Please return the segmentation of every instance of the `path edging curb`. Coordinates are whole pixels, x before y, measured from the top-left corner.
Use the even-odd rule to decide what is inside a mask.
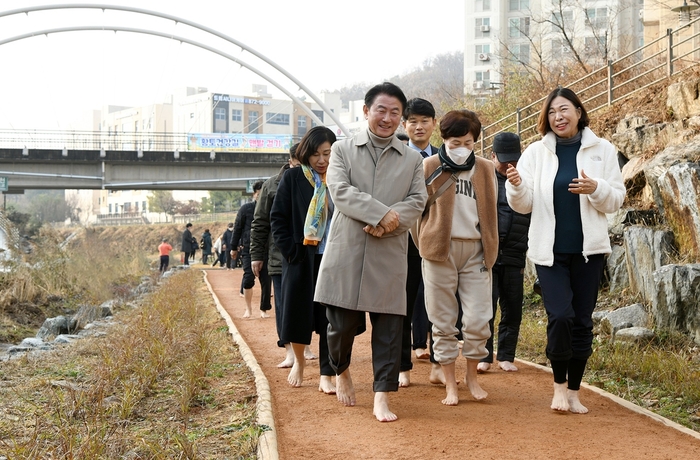
[[[261,368],[248,345],[238,331],[231,317],[221,304],[212,287],[207,278],[207,272],[202,270],[205,282],[215,302],[218,312],[226,322],[233,339],[238,346],[242,357],[246,364],[254,374],[257,394],[257,424],[267,426],[271,429],[262,433],[258,440],[257,458],[263,460],[279,460],[276,430],[272,408],[272,398],[269,383]]]
[[[700,433],[699,433],[649,410],[644,408],[595,386],[582,382],[581,385],[582,387],[608,399],[634,412],[648,417],[656,421],[676,430],[700,440]],[[552,374],[552,368],[516,358],[516,362],[539,369]]]

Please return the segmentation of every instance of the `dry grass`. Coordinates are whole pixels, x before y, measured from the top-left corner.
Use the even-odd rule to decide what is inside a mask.
[[[25,357],[5,363],[0,368],[0,451],[12,458],[134,459],[215,458],[254,458],[259,434],[267,428],[255,424],[255,398],[253,377],[243,362],[214,306],[198,271],[192,270],[172,277],[139,308],[120,311],[115,317],[116,322],[104,337],[84,339],[57,352]]]
[[[594,339],[592,355],[589,359],[584,381],[655,412],[692,429],[700,432],[700,348],[685,335],[656,330],[656,340],[646,345],[635,345],[617,342],[613,343],[609,338],[601,334]],[[538,295],[527,291],[518,346],[518,357],[543,365],[549,364],[545,355],[547,315]],[[598,309],[618,308],[633,303],[636,299],[624,294],[609,295],[604,290],[599,297]]]

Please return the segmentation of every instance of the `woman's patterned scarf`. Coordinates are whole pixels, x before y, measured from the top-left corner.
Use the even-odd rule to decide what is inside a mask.
[[[308,208],[304,226],[304,245],[318,245],[325,233],[328,215],[327,184],[326,186],[325,174],[323,177],[310,167],[306,165],[301,165],[305,177],[314,188],[314,193]]]

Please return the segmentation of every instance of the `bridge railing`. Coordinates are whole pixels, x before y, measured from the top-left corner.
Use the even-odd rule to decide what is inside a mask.
[[[72,150],[94,150],[129,151],[172,151],[176,150],[185,151],[188,147],[188,133],[148,132],[123,132],[36,130],[25,129],[13,130],[1,129],[0,134],[0,147],[21,149]]]
[[[696,30],[700,28],[700,17],[676,29],[668,29],[665,35],[595,70],[575,81],[565,85],[575,91],[590,113],[612,105],[648,87],[695,66],[700,60],[700,31],[688,34],[683,32],[687,30]],[[480,139],[481,155],[490,156],[494,136],[503,131],[514,132],[521,136],[524,146],[540,138],[536,126],[541,106],[546,96],[488,125],[482,127]]]

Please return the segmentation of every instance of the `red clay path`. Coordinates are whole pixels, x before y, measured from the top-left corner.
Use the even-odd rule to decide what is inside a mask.
[[[274,314],[269,319],[261,319],[256,308],[259,301],[259,288],[255,287],[253,319],[243,319],[244,302],[239,293],[242,269],[230,270],[208,270],[208,279],[225,310],[229,313],[241,335],[252,350],[270,384],[280,460],[313,459],[606,459],[700,459],[700,440],[619,405],[609,399],[587,390],[581,389],[581,400],[591,411],[585,415],[555,413],[549,409],[552,390],[552,375],[531,366],[520,365],[516,374],[495,370],[480,376],[480,384],[490,395],[485,401],[478,402],[472,399],[466,387],[461,384],[459,406],[446,407],[439,402],[444,396],[444,387],[428,383],[430,364],[427,360],[415,360],[411,378],[411,386],[391,395],[390,406],[400,419],[391,423],[378,423],[372,414],[372,374],[368,332],[356,338],[351,369],[357,393],[357,406],[344,408],[335,397],[318,393],[318,361],[308,361],[303,387],[291,388],[286,381],[288,370],[275,367],[284,357],[284,350],[277,347]],[[458,361],[458,376],[464,373],[464,358]],[[318,353],[315,336],[311,348]]]

